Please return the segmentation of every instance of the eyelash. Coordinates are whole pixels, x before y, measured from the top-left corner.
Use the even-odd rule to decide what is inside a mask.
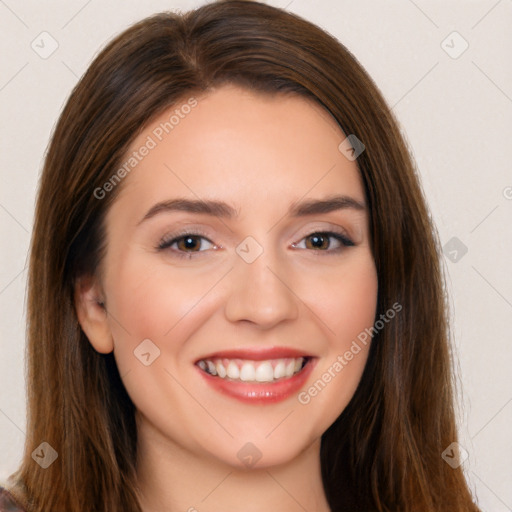
[[[327,253],[324,255],[331,255],[336,254],[348,247],[355,245],[353,241],[347,237],[344,233],[335,231],[314,231],[301,239],[301,241],[315,235],[323,235],[335,239],[341,243],[340,247],[334,249],[320,250],[310,250],[316,253]],[[213,244],[204,233],[197,231],[198,232],[183,231],[185,232],[173,234],[169,237],[163,237],[156,248],[159,251],[163,251],[168,249],[175,243],[187,237],[200,237],[205,239],[209,242]],[[190,259],[194,257],[198,254],[205,251],[193,251],[189,252],[177,250],[172,250],[177,257]]]

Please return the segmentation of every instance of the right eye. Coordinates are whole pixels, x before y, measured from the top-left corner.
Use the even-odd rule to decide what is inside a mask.
[[[215,249],[219,247],[216,245],[200,233],[181,233],[170,235],[172,236],[162,238],[157,248],[159,250],[167,250],[169,249],[179,257],[185,257],[192,258],[194,253],[203,252],[209,249]],[[202,248],[204,244],[203,244],[202,240],[211,245],[205,249]]]

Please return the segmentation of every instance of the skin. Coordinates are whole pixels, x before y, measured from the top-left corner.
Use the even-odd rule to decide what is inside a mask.
[[[269,96],[226,85],[197,98],[199,104],[123,179],[121,192],[106,215],[107,251],[99,276],[82,280],[76,292],[78,318],[94,349],[104,354],[113,350],[124,384],[136,407],[139,437],[138,476],[142,510],[247,512],[329,510],[322,487],[319,456],[320,437],[344,409],[354,393],[366,363],[369,345],[363,347],[308,404],[300,404],[296,393],[278,404],[244,404],[208,386],[193,362],[210,353],[226,349],[283,346],[314,354],[317,363],[302,390],[308,390],[349,348],[360,332],[374,324],[378,284],[371,252],[367,210],[345,209],[295,218],[288,215],[289,206],[302,199],[321,199],[340,193],[365,204],[364,190],[356,164],[337,150],[345,136],[328,112],[312,101],[296,96]],[[153,204],[178,197],[224,200],[239,211],[239,216],[231,219],[197,213],[168,211],[141,221]],[[160,239],[182,235],[181,229],[204,232],[192,257],[178,258],[177,251],[187,252],[183,243],[158,251]],[[310,234],[341,229],[356,245],[345,247],[330,237],[320,249],[313,246]],[[147,367],[133,355],[143,339],[151,339],[161,354]],[[249,264],[235,250],[248,235],[255,239],[264,252]],[[247,467],[236,454],[249,441],[262,453],[256,465]],[[154,120],[134,141],[130,151],[138,149],[161,122],[167,120],[174,107]]]

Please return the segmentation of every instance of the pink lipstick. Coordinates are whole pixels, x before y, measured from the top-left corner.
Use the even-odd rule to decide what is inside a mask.
[[[316,358],[311,355],[294,349],[282,347],[275,347],[268,349],[260,349],[232,350],[212,353],[201,358],[195,363],[200,374],[211,387],[220,392],[247,403],[257,404],[272,403],[284,400],[300,390],[310,374],[316,362]]]

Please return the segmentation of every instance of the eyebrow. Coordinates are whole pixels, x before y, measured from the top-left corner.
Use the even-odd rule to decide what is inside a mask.
[[[176,198],[174,199],[160,202],[154,205],[145,215],[138,224],[161,213],[168,212],[180,211],[203,214],[224,218],[231,218],[239,216],[239,210],[224,202],[215,200],[193,200],[185,198]],[[366,205],[352,197],[344,195],[337,195],[321,199],[310,199],[303,201],[293,203],[290,208],[288,214],[292,217],[298,217],[316,214],[323,214],[339,210],[351,209],[361,211],[366,210]]]

